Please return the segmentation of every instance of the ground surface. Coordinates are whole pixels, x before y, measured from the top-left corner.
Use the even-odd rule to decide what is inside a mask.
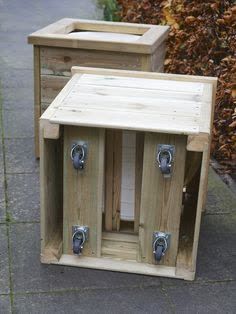
[[[33,149],[33,88],[32,65],[32,48],[26,44],[26,35],[64,16],[72,17],[101,18],[101,13],[92,1],[76,0],[59,1],[51,0],[30,1],[0,0],[0,57],[1,103],[0,182],[0,313],[85,313],[236,313],[236,260],[236,228],[235,199],[232,192],[225,186],[214,172],[210,173],[207,213],[203,219],[200,239],[196,281],[191,282],[118,273],[54,266],[41,265],[39,261],[39,167],[34,158]]]

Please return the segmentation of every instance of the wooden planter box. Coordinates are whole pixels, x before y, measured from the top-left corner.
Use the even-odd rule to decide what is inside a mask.
[[[38,130],[38,121],[40,116],[65,85],[71,76],[71,67],[77,65],[89,67],[109,68],[131,70],[136,70],[162,72],[165,53],[165,42],[168,35],[169,26],[140,25],[136,24],[94,21],[71,19],[65,18],[42,29],[28,36],[28,42],[34,45],[35,114],[35,151],[36,157],[39,157]]]
[[[216,78],[186,76],[143,72],[85,68],[74,67],[73,77],[41,117],[40,124],[41,225],[41,262],[48,263],[160,276],[173,277],[189,280],[194,280],[202,208],[207,185],[208,161],[216,82]],[[134,195],[132,204],[134,212],[133,221],[122,221],[120,205],[116,207],[116,213],[112,205],[107,206],[104,194],[113,193],[117,204],[120,204],[122,179],[118,179],[117,189],[113,190],[106,186],[111,184],[105,170],[109,168],[110,159],[105,158],[106,129],[124,130],[135,138],[135,157],[130,159],[130,168],[135,168],[134,179],[130,181],[125,193]],[[157,151],[160,144],[174,145],[175,151],[170,178],[163,177],[157,162]],[[153,252],[153,234],[156,230],[170,234],[170,241],[167,251],[159,263],[155,260]],[[72,226],[89,226],[89,236],[80,255],[76,256],[72,251]],[[75,170],[71,158],[71,149],[76,141],[84,141],[88,147],[84,170]],[[109,220],[120,227],[118,232],[109,230]],[[124,145],[121,159],[130,151]],[[126,175],[121,171],[119,176]]]

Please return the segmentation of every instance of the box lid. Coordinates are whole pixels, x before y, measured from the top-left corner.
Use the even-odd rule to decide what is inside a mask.
[[[163,41],[167,38],[169,30],[169,26],[162,26],[141,24],[113,22],[95,21],[65,18],[33,33],[28,36],[28,43],[35,45],[49,46],[69,48],[92,49],[110,51],[128,52],[132,53],[147,54],[152,54]]]
[[[143,72],[95,69],[81,68],[72,78],[51,105],[42,116],[43,119],[47,119],[52,123],[107,128],[132,130],[147,131],[163,133],[184,134],[188,135],[193,134],[205,133],[210,134],[211,130],[212,114],[212,105],[216,79],[210,78],[199,78],[200,81],[193,80],[191,76],[173,75]]]

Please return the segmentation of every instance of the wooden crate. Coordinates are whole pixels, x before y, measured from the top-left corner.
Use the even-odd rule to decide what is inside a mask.
[[[194,280],[202,208],[207,184],[208,160],[214,101],[217,80],[213,78],[130,71],[74,67],[73,76],[42,116],[40,122],[40,165],[41,187],[41,259],[43,263],[56,264],[178,278]],[[110,184],[106,171],[110,160],[106,158],[105,149],[106,129],[125,130],[136,137],[135,158],[134,207],[134,220],[128,223],[120,221],[119,213],[112,212],[111,223],[120,224],[119,232],[106,230],[106,215],[111,213],[105,206],[104,196],[109,190],[106,186]],[[164,178],[157,164],[157,149],[159,144],[175,145],[173,168],[171,178]],[[73,168],[70,153],[72,145],[77,140],[84,141],[89,145],[85,169],[80,171]],[[72,228],[75,225],[89,226],[89,237],[80,256],[75,256],[72,252]],[[155,230],[171,234],[168,250],[159,263],[154,259],[152,243]],[[119,191],[110,190],[119,204],[121,196]]]
[[[165,26],[143,25],[139,24],[106,22],[65,18],[29,35],[28,42],[34,45],[34,79],[35,83],[34,87],[35,93],[35,151],[36,157],[39,157],[38,128],[38,121],[40,116],[65,85],[71,76],[71,67],[77,65],[89,67],[109,68],[131,70],[153,71],[162,72],[165,53],[165,42],[168,35],[169,26]],[[108,134],[108,138],[112,138],[114,134]]]

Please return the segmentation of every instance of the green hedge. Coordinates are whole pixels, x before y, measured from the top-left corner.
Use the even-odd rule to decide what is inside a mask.
[[[119,13],[119,7],[116,1],[117,0],[99,0],[100,5],[102,5],[104,9],[104,19],[107,21],[120,21],[120,17],[118,11]]]

